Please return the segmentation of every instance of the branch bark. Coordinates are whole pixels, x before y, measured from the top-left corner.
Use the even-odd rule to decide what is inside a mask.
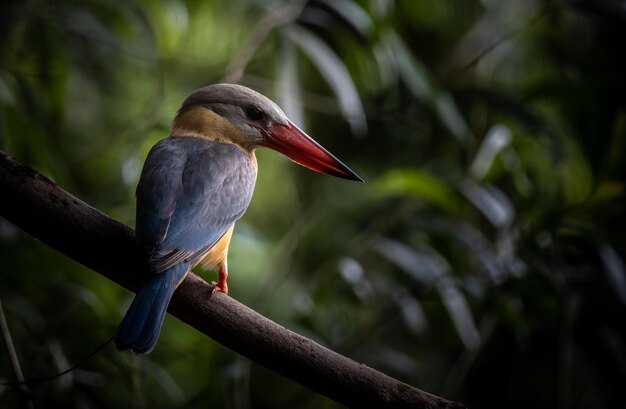
[[[465,408],[462,404],[446,400],[413,387],[332,351],[275,323],[223,293],[216,293],[210,296],[211,286],[196,275],[190,274],[174,295],[168,311],[179,319],[236,352],[250,359],[342,404],[352,407],[405,408]],[[0,215],[32,236],[126,288],[136,292],[139,283],[141,264],[133,230],[109,217],[66,192],[42,175],[0,151],[0,188],[3,198],[0,202]]]

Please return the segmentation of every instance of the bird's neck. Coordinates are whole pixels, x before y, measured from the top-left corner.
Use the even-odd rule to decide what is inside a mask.
[[[171,137],[193,137],[223,143],[228,143],[233,144],[249,155],[254,155],[254,147],[248,143],[244,135],[228,120],[205,107],[197,106],[178,113],[172,123],[171,132]]]

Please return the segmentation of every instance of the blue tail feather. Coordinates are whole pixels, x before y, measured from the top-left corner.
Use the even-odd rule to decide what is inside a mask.
[[[117,330],[115,337],[115,342],[118,349],[123,350],[130,349],[138,353],[149,353],[155,346],[163,323],[170,300],[177,286],[184,277],[188,270],[188,264],[184,262],[153,276],[137,294]]]

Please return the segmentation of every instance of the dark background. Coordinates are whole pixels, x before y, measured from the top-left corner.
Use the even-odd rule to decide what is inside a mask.
[[[168,135],[169,123],[185,97],[197,87],[221,81],[241,82],[273,98],[291,118],[367,180],[360,184],[314,174],[269,151],[258,151],[260,172],[253,204],[237,226],[230,251],[230,295],[272,319],[339,352],[425,390],[465,403],[469,408],[624,408],[626,380],[625,161],[626,145],[626,2],[617,0],[541,1],[452,0],[228,1],[137,0],[3,1],[0,7],[0,148],[46,175],[70,192],[126,224],[134,225],[134,191],[145,155],[156,141]],[[168,316],[155,352],[142,358],[109,347],[67,377],[29,387],[34,407],[132,408],[331,408],[340,406],[239,356]],[[80,360],[112,335],[133,294],[53,251],[0,219],[0,298],[25,378],[54,374]],[[18,387],[0,387],[0,407],[25,407],[28,401]],[[0,344],[0,379],[16,379],[3,338]],[[209,280],[216,280],[215,272],[200,272]]]

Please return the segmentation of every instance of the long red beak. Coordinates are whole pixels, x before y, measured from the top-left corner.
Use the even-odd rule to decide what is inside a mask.
[[[265,139],[261,145],[275,150],[289,157],[292,161],[312,170],[322,173],[346,179],[364,182],[359,176],[328,151],[290,121],[285,125],[273,124],[265,132]]]

